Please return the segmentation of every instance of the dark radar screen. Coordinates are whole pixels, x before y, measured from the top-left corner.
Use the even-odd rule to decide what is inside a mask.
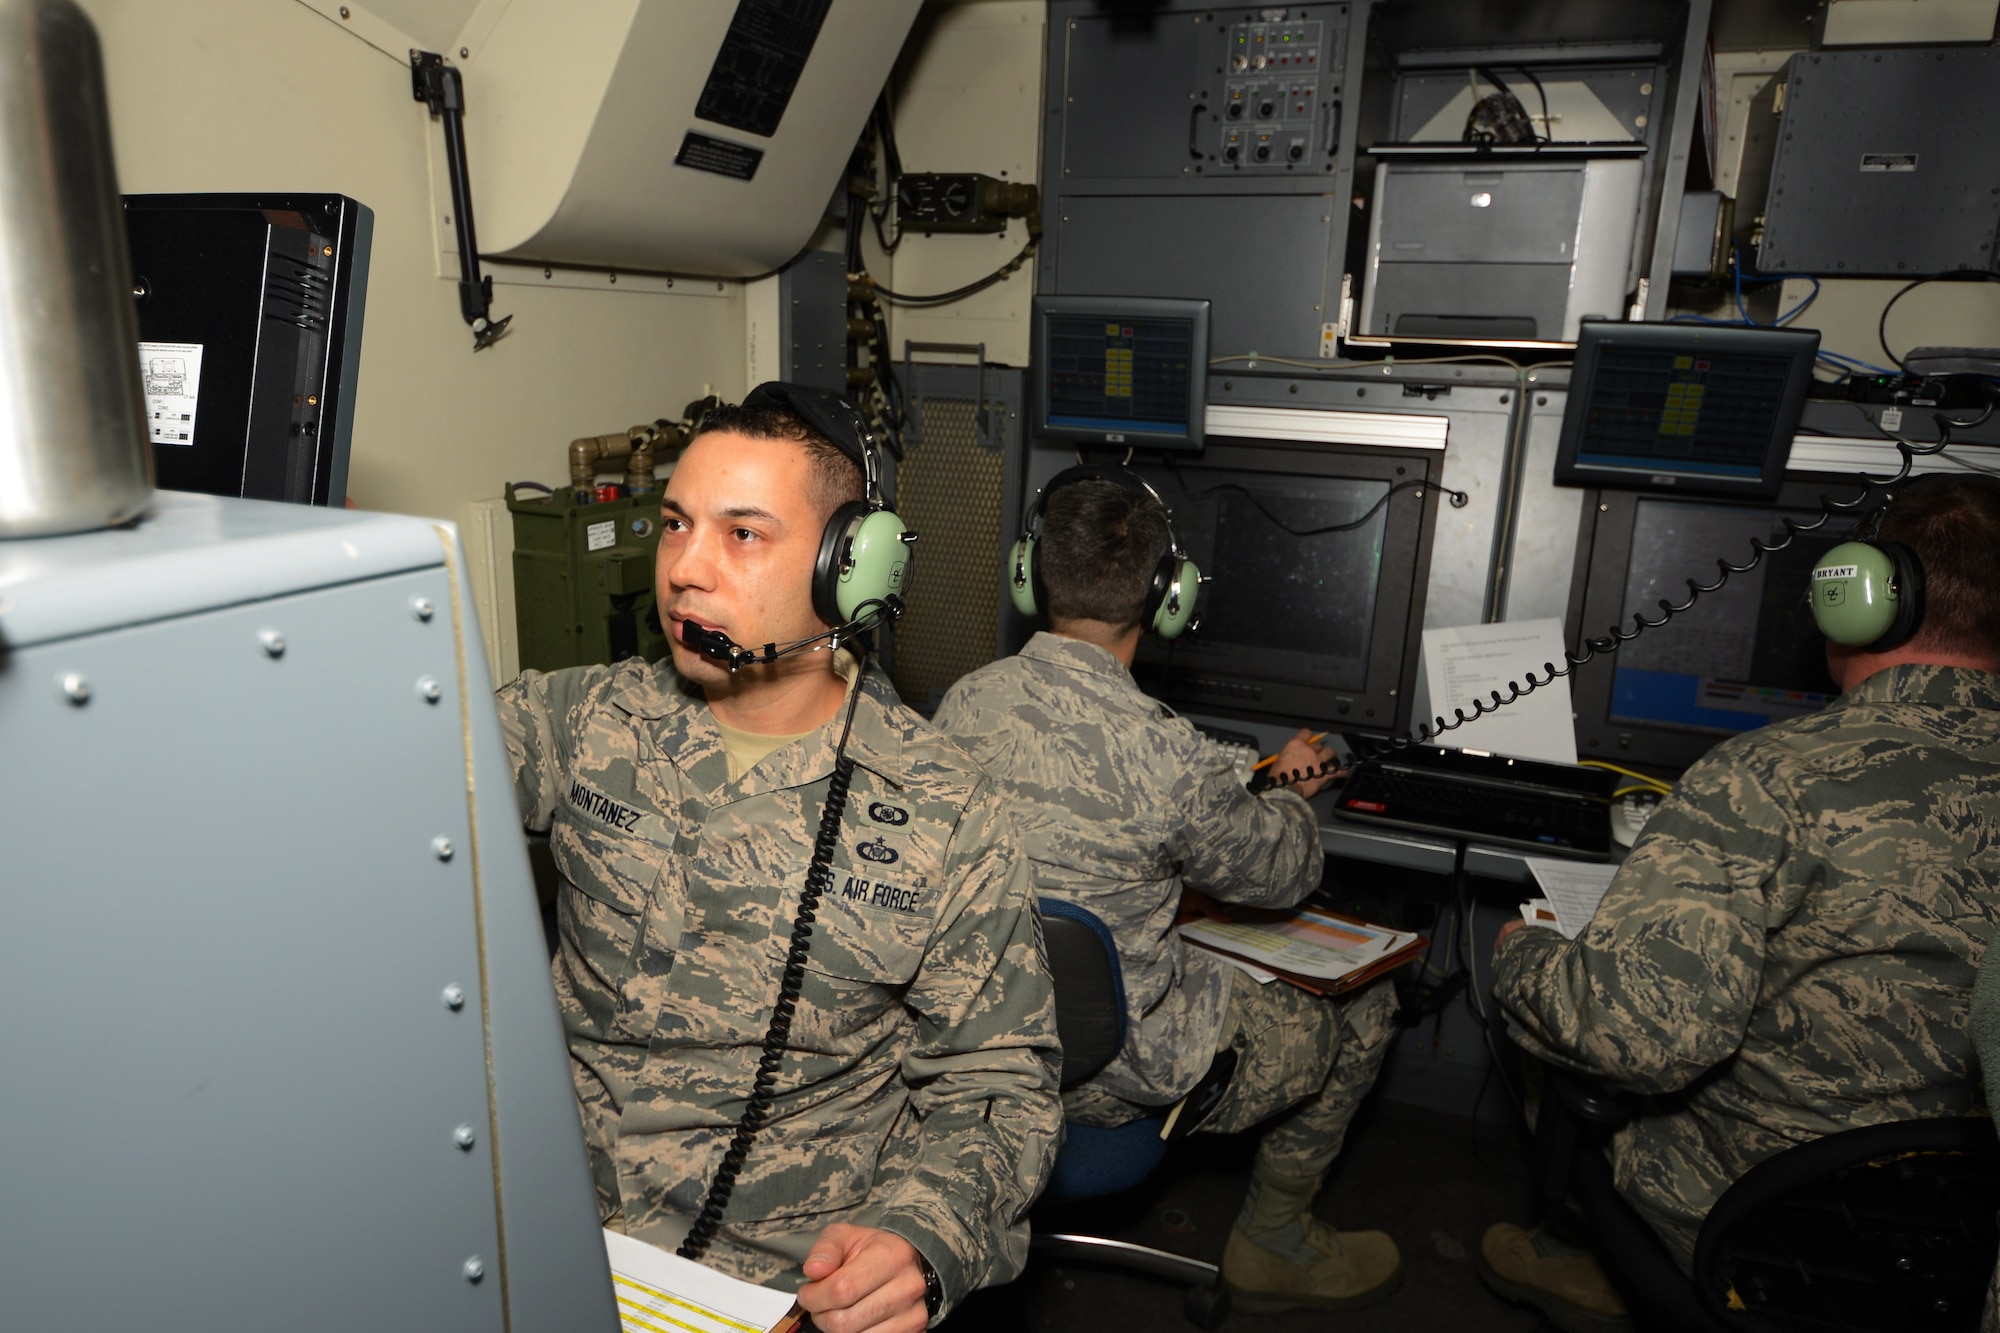
[[[1692,608],[1619,648],[1609,712],[1612,723],[1648,725],[1719,735],[1744,731],[1823,708],[1838,692],[1825,664],[1825,640],[1814,624],[1806,598],[1812,567],[1841,537],[1826,531],[1799,534],[1788,548],[1769,554],[1748,574],[1734,574],[1720,592],[1703,594]],[[1636,611],[1657,619],[1660,600],[1685,601],[1687,577],[1712,582],[1718,555],[1739,563],[1750,555],[1749,539],[1781,540],[1780,510],[1639,498],[1636,505],[1624,599],[1625,624]],[[1811,513],[1791,512],[1795,520],[1811,519]]]
[[[1050,427],[1114,432],[1125,431],[1181,436],[1188,432],[1194,323],[1184,318],[1105,318],[1098,315],[1048,313],[1046,344],[1047,423]]]
[[[1142,469],[1170,506],[1190,557],[1210,579],[1198,628],[1157,655],[1174,663],[1214,667],[1257,679],[1355,692],[1365,687],[1380,578],[1387,506],[1354,530],[1308,536],[1296,535],[1357,520],[1388,493],[1388,481],[1226,473],[1185,467],[1177,471]]]
[[[1701,355],[1613,345],[1602,349],[1588,391],[1588,404],[1575,460],[1582,466],[1647,474],[1664,472],[1754,481],[1762,475],[1791,372],[1790,358],[1739,354]]]

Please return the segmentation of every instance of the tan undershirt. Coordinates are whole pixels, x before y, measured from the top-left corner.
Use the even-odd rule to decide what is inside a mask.
[[[730,726],[714,716],[711,709],[711,716],[720,734],[728,764],[729,780],[734,784],[772,753],[817,731],[817,727],[793,735],[773,735],[747,731]],[[859,660],[843,647],[835,653],[832,666],[852,690],[859,672]]]

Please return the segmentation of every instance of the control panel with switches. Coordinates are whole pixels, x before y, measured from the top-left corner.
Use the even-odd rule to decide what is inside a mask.
[[[1338,138],[1339,27],[1329,34],[1325,21],[1301,18],[1288,21],[1241,21],[1224,28],[1224,58],[1216,72],[1222,76],[1218,109],[1211,118],[1216,127],[1215,160],[1222,169],[1269,167],[1295,171],[1314,156],[1330,156]]]

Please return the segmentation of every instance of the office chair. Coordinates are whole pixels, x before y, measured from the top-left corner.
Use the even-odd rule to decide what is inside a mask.
[[[1582,1207],[1598,1255],[1623,1282],[1640,1325],[1696,1333],[1791,1333],[1898,1333],[1902,1330],[1969,1331],[1977,1327],[2000,1243],[2000,1148],[1990,1116],[1962,1116],[1886,1123],[1851,1129],[1788,1149],[1748,1171],[1717,1200],[1698,1235],[1692,1280],[1683,1274],[1655,1232],[1616,1191],[1602,1142],[1636,1110],[1636,1101],[1560,1070],[1546,1069],[1546,1089],[1536,1129],[1534,1156],[1538,1192],[1544,1208],[1559,1208],[1568,1194]]]
[[[1061,1085],[1067,1091],[1105,1068],[1122,1047],[1126,1036],[1126,1003],[1117,954],[1108,928],[1089,910],[1045,897],[1040,899],[1044,936],[1056,1002],[1058,1030],[1064,1050]],[[1160,1116],[1109,1129],[1070,1124],[1042,1202],[1069,1202],[1113,1196],[1143,1183],[1165,1155]],[[1191,1322],[1204,1329],[1216,1329],[1228,1315],[1229,1301],[1218,1266],[1146,1246],[1083,1234],[1048,1232],[1036,1228],[1030,1243],[1036,1253],[1154,1276],[1187,1286],[1183,1309]]]

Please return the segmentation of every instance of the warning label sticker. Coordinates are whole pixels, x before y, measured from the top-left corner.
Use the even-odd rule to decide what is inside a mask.
[[[203,351],[202,344],[158,343],[141,342],[137,345],[150,441],[155,444],[189,446],[193,444]]]
[[[588,524],[586,530],[587,549],[593,552],[613,546],[616,540],[616,521],[607,520]]]
[[[1862,156],[1859,169],[1863,172],[1916,172],[1918,165],[1918,155],[1913,153],[1870,153]]]
[[[753,178],[764,154],[763,150],[690,131],[685,136],[681,147],[674,160],[677,165],[724,176],[747,182]]]

